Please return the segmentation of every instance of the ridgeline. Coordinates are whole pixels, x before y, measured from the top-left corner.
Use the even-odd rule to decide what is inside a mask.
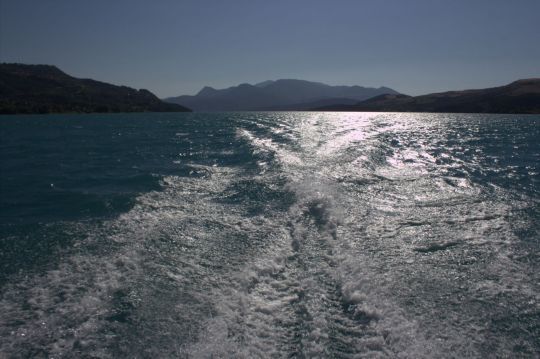
[[[520,114],[540,114],[540,78],[518,80],[504,86],[484,89],[443,92],[413,97],[405,95],[382,95],[354,104],[345,104],[317,107],[312,109],[318,111],[341,111],[380,112],[424,112],[447,113],[497,113]]]
[[[54,66],[46,65],[30,65],[1,63],[0,68],[0,114],[67,113],[82,113],[133,112],[187,112],[191,110],[183,106],[164,102],[149,91],[144,89],[138,90],[124,86],[118,86],[89,79],[79,79],[68,75]]]

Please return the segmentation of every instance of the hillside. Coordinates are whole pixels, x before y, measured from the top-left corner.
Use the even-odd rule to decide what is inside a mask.
[[[118,86],[89,79],[79,79],[68,75],[54,66],[46,65],[2,64],[0,66],[0,114],[33,113],[69,113],[114,112],[180,112],[191,111],[187,108],[179,105],[164,102],[147,90],[137,90],[124,86]]]
[[[397,94],[397,92],[387,87],[371,88],[356,86],[332,86],[321,83],[301,80],[282,79],[274,81],[265,81],[254,85],[244,84],[219,90],[209,87],[205,87],[197,94],[193,96],[181,96],[165,99],[165,101],[189,107],[196,111],[229,111],[264,110],[305,110],[318,106],[346,103],[354,103],[383,94]]]
[[[540,78],[517,80],[505,86],[483,89],[445,92],[412,97],[403,95],[379,96],[352,105],[345,104],[317,107],[313,109],[321,111],[351,111],[428,112],[467,113],[514,113],[531,114],[540,113]]]

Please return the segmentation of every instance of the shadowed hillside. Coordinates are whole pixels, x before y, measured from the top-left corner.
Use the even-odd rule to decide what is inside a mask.
[[[70,76],[60,70],[56,66],[42,65],[5,64],[0,64],[0,114],[33,113],[74,113],[109,112],[177,112],[191,111],[187,108],[179,105],[164,102],[147,90],[137,90],[124,86],[117,86],[89,79],[78,79]]]
[[[326,111],[360,111],[405,112],[474,113],[514,113],[533,114],[540,113],[540,78],[518,80],[505,86],[475,90],[454,91],[424,95],[414,97],[402,95],[381,95],[353,105],[345,104],[315,107],[315,110]]]

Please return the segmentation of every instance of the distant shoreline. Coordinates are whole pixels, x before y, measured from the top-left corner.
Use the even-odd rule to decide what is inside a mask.
[[[142,114],[154,114],[158,113],[169,114],[189,114],[198,115],[202,114],[235,113],[347,113],[352,114],[356,113],[361,114],[369,113],[380,114],[416,114],[435,114],[439,115],[444,114],[481,115],[502,115],[538,116],[540,113],[499,113],[477,112],[431,112],[409,111],[341,111],[337,110],[333,111],[314,110],[276,111],[260,110],[262,111],[204,111],[198,112],[194,111],[188,112],[184,111],[178,112],[156,112],[152,111],[132,112],[91,112],[87,113],[77,112],[41,113],[11,113],[13,114],[0,113],[0,117],[17,116],[42,116],[73,115],[79,115],[83,116],[88,115],[119,115]]]

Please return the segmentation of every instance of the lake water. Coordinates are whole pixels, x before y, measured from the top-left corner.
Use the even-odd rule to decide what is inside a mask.
[[[201,358],[405,357],[539,357],[540,347],[540,116],[443,114],[307,113],[217,113],[12,116],[0,116],[0,357]]]

